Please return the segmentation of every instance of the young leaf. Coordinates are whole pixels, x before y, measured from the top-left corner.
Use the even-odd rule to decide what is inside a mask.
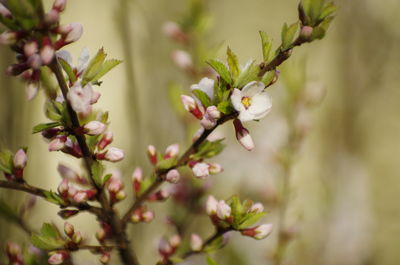
[[[261,82],[263,82],[266,86],[270,85],[273,80],[274,80],[275,76],[275,69],[274,71],[270,71],[264,74],[264,75],[261,80]]]
[[[167,170],[175,166],[177,162],[176,158],[170,158],[168,159],[159,161],[156,166],[157,170],[158,170],[162,171]]]
[[[211,142],[209,141],[205,141],[198,147],[198,151],[194,154],[192,156],[193,159],[198,160],[204,158],[211,158],[217,155],[221,152],[222,152],[225,146],[222,142],[225,139],[221,139],[221,140]]]
[[[195,98],[199,99],[203,106],[206,108],[212,105],[211,100],[206,93],[198,89],[196,89],[191,92],[197,97]]]
[[[61,248],[64,244],[64,242],[62,241],[57,241],[50,238],[44,237],[37,234],[33,234],[31,237],[31,241],[33,245],[40,249],[45,250],[53,250],[59,248]]]
[[[262,217],[266,215],[265,211],[260,213],[249,213],[245,215],[239,223],[238,229],[244,229],[249,227],[257,223]]]
[[[91,169],[92,177],[95,183],[98,187],[102,186],[103,182],[102,180],[102,176],[104,171],[104,166],[99,162],[96,161],[92,164]]]
[[[0,170],[8,174],[12,174],[13,170],[13,155],[11,151],[7,150],[4,150],[0,152]]]
[[[95,57],[90,61],[88,66],[82,77],[83,81],[82,82],[82,86],[83,86],[92,81],[101,70],[106,57],[107,56],[102,47],[97,53]]]
[[[264,62],[270,61],[269,60],[269,55],[271,50],[272,44],[272,43],[268,36],[266,32],[262,31],[259,31],[260,37],[261,37],[262,47]]]
[[[239,63],[237,57],[228,46],[227,51],[227,59],[230,71],[234,79],[235,78],[239,75],[240,70]]]
[[[257,77],[259,71],[259,67],[256,65],[254,60],[244,68],[236,80],[233,87],[240,88],[244,86],[248,83],[255,80]]]
[[[328,2],[324,7],[319,17],[319,21],[320,19],[321,21],[328,17],[332,15],[336,12],[337,8],[334,4],[333,2]]]
[[[67,62],[63,59],[62,58],[58,58],[58,60],[62,67],[66,73],[68,77],[70,82],[73,83],[76,81],[76,76],[72,68],[68,62]]]
[[[226,101],[220,102],[217,106],[218,110],[224,114],[229,114],[234,110],[232,105],[230,101],[228,100]]]
[[[52,203],[59,205],[64,205],[65,203],[63,199],[54,192],[50,191],[45,191],[44,194],[46,200]]]
[[[36,125],[33,129],[33,134],[38,133],[51,128],[54,128],[61,125],[61,123],[59,122],[51,122],[49,123],[45,123]]]
[[[209,59],[208,63],[221,77],[226,83],[230,84],[232,83],[232,79],[230,75],[230,73],[226,66],[221,62],[217,60],[212,60],[214,59],[210,60]]]
[[[284,50],[289,49],[293,41],[298,28],[298,24],[297,22],[289,26],[285,23],[283,27],[281,36],[282,38],[282,49]]]
[[[93,83],[99,82],[98,81],[98,80],[110,71],[115,67],[121,63],[123,62],[120,60],[115,59],[111,59],[104,62],[100,70],[94,77],[91,81]]]

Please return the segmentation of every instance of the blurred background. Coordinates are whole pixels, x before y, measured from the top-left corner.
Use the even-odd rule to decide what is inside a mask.
[[[211,193],[221,200],[235,194],[264,202],[269,213],[265,220],[276,225],[272,236],[260,242],[233,234],[229,246],[218,252],[216,259],[221,264],[239,265],[274,264],[315,265],[400,265],[400,162],[399,158],[400,140],[400,92],[399,88],[400,56],[398,49],[400,42],[400,2],[396,0],[337,0],[338,13],[325,39],[296,49],[288,63],[282,69],[282,78],[269,90],[274,102],[273,113],[260,122],[249,126],[256,145],[254,152],[247,152],[236,141],[232,124],[225,125],[221,132],[227,139],[227,146],[224,152],[215,159],[226,171],[210,178]],[[133,167],[140,166],[149,172],[150,167],[145,158],[146,145],[153,144],[161,150],[171,143],[180,143],[182,148],[189,144],[187,123],[175,113],[169,101],[171,85],[178,84],[188,93],[190,85],[198,81],[184,73],[171,61],[171,52],[183,48],[163,34],[162,27],[166,21],[178,21],[189,14],[191,0],[148,1],[144,0],[94,0],[76,1],[70,0],[61,21],[65,23],[78,22],[84,24],[84,34],[80,41],[67,47],[76,59],[83,47],[88,47],[93,55],[102,46],[112,58],[123,59],[124,63],[107,75],[100,89],[102,96],[97,107],[110,111],[111,128],[115,136],[115,146],[123,148],[128,153],[124,162],[109,167],[119,166],[128,185]],[[297,0],[276,1],[272,0],[221,0],[204,2],[208,27],[197,41],[203,45],[216,48],[218,58],[225,59],[224,53],[227,44],[234,50],[243,65],[250,59],[260,59],[262,55],[258,32],[264,29],[279,45],[281,25],[285,22],[292,23],[297,20]],[[23,85],[16,79],[0,75],[0,147],[15,150],[20,146],[29,146],[28,182],[46,188],[55,190],[60,180],[56,169],[59,160],[78,169],[78,162],[63,155],[47,152],[47,146],[40,136],[31,134],[31,127],[46,120],[43,114],[44,95],[40,94],[33,102],[25,102]],[[143,264],[155,264],[157,257],[157,240],[166,233],[165,216],[172,208],[156,204],[151,206],[157,213],[156,220],[150,224],[131,226],[133,243]],[[31,227],[38,229],[43,221],[53,222],[61,226],[63,222],[56,214],[57,208],[39,199],[36,208],[29,216]],[[9,240],[27,243],[28,237],[17,227],[0,218],[0,248]],[[325,96],[320,105],[311,107],[291,101],[288,95],[297,86],[304,88],[305,98]],[[92,238],[96,228],[94,217],[85,214],[70,221]],[[206,217],[197,217],[187,230],[200,229],[203,238],[212,233],[212,225]],[[0,198],[14,205],[23,203],[25,196],[17,192],[0,190]],[[0,70],[4,71],[14,60],[9,50],[2,46],[0,50]],[[82,253],[75,256],[76,264],[97,264],[89,253]],[[203,259],[197,257],[184,264],[203,264]],[[281,161],[288,157],[289,165]],[[111,264],[119,264],[116,258]],[[52,1],[45,1],[49,7]]]

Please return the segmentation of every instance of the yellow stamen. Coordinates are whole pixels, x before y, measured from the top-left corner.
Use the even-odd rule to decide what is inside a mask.
[[[246,96],[244,97],[243,97],[241,101],[242,103],[245,107],[247,109],[250,107],[251,103],[251,98]]]

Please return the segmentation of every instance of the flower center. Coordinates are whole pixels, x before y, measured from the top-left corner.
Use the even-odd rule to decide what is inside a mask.
[[[250,107],[251,103],[251,98],[246,96],[244,97],[242,97],[241,101],[245,108],[248,109]]]

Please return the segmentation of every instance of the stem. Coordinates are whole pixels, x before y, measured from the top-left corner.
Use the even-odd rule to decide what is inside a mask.
[[[86,168],[88,172],[89,178],[92,184],[97,190],[97,201],[101,204],[102,210],[105,216],[105,221],[111,225],[115,241],[118,247],[119,255],[122,262],[127,265],[139,265],[139,262],[134,252],[130,247],[130,243],[123,225],[119,217],[110,204],[106,195],[103,191],[102,187],[97,186],[93,178],[91,167],[95,161],[95,157],[90,150],[87,144],[85,136],[81,134],[74,134],[81,149]],[[55,75],[56,77],[66,103],[68,112],[71,120],[73,133],[77,129],[81,127],[77,114],[73,109],[67,97],[69,88],[65,80],[59,63],[56,57],[55,57],[49,66]]]
[[[156,178],[152,184],[139,196],[122,218],[122,223],[125,228],[133,212],[140,207],[145,200],[158,188],[163,184],[164,180],[164,176],[169,170],[183,166],[189,161],[191,155],[195,153],[197,149],[207,138],[218,126],[234,118],[239,114],[235,112],[234,113],[221,117],[218,121],[216,126],[214,128],[205,130],[198,139],[194,142],[192,144],[182,156],[178,160],[177,164],[170,168],[156,172]]]

